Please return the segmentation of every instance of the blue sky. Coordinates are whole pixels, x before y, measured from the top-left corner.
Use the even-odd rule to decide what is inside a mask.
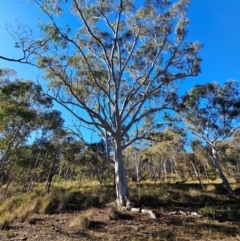
[[[204,44],[204,48],[201,52],[201,57],[203,58],[202,67],[202,73],[197,77],[189,80],[185,79],[184,89],[190,88],[193,84],[213,81],[217,81],[221,83],[229,79],[235,79],[240,81],[240,0],[192,0],[191,3],[188,16],[190,20],[189,32],[188,39],[192,41],[196,40]],[[27,0],[2,0],[0,3],[0,55],[15,56],[17,55],[17,51],[14,47],[14,42],[4,30],[4,22],[14,24],[17,19],[21,23],[30,25],[34,28],[38,18],[42,18],[42,15],[38,8]],[[18,73],[18,75],[24,78],[36,78],[37,70],[28,66],[24,66],[20,64],[12,63],[0,60],[0,67],[6,66],[16,69]]]
[[[181,93],[190,89],[193,85],[198,84],[215,81],[222,83],[229,79],[235,79],[240,82],[240,0],[192,0],[191,3],[188,15],[190,22],[188,40],[193,41],[198,41],[204,44],[204,47],[200,54],[203,59],[202,66],[202,72],[198,77],[186,79],[182,87]],[[30,25],[34,28],[38,18],[42,18],[42,14],[36,6],[29,3],[31,1],[25,0],[2,0],[0,3],[0,55],[4,55],[10,57],[15,57],[19,54],[14,47],[14,42],[6,32],[4,29],[4,22],[14,24],[17,19],[21,23]],[[25,65],[0,60],[0,68],[4,67],[13,68],[18,72],[18,76],[27,79],[35,80],[40,73],[38,69]]]
[[[225,0],[192,0],[188,16],[190,20],[189,35],[189,39],[198,41],[204,44],[204,49],[200,52],[203,59],[202,66],[202,73],[197,77],[190,81],[186,80],[184,86],[189,89],[192,84],[216,81],[222,83],[229,79],[235,79],[240,82],[240,0],[234,0],[229,1]]]

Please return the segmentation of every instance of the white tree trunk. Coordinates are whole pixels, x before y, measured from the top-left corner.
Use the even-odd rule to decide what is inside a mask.
[[[130,197],[128,189],[127,182],[125,174],[123,159],[122,149],[121,145],[121,141],[116,141],[115,146],[115,181],[116,195],[116,199],[117,205],[122,206],[128,206],[131,204]]]
[[[212,156],[214,164],[215,169],[219,176],[222,180],[224,185],[225,185],[226,188],[228,193],[231,194],[233,193],[232,189],[227,179],[223,173],[221,167],[220,167],[218,158],[217,151],[213,146],[212,148]]]
[[[140,173],[140,156],[139,158],[135,152],[135,156],[136,170],[136,181],[139,182],[141,178]]]
[[[193,162],[191,160],[190,162],[192,166],[196,176],[199,182],[200,186],[204,189],[205,189],[203,184],[201,180],[201,178],[199,174],[199,172],[196,168]]]

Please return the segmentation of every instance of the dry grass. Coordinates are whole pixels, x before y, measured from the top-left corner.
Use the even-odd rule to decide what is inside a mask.
[[[3,200],[0,205],[0,226],[7,222],[11,222],[17,220],[23,222],[27,221],[31,223],[33,219],[34,214],[52,214],[61,212],[66,210],[77,209],[84,209],[99,206],[105,203],[113,201],[114,194],[112,186],[101,186],[94,183],[92,187],[88,184],[86,184],[80,188],[75,187],[69,184],[65,186],[57,185],[51,189],[51,190],[48,194],[43,186],[40,186],[34,189],[30,192],[23,193],[22,195],[13,195],[1,200]]]
[[[71,220],[69,224],[69,228],[75,229],[73,230],[78,233],[79,232],[83,230],[89,229],[91,226],[91,219],[93,215],[93,211],[90,209],[91,210],[87,210],[84,214],[78,215],[72,220]]]
[[[108,210],[107,215],[110,221],[111,220],[117,220],[119,218],[120,214],[120,213],[117,206],[115,205],[111,205]]]
[[[0,226],[4,230],[1,237],[7,238],[8,234],[8,230],[14,222],[26,222],[21,225],[33,224],[36,222],[38,216],[44,215],[50,219],[55,217],[59,213],[72,216],[67,221],[65,226],[57,229],[67,233],[72,232],[78,235],[88,235],[87,240],[109,240],[108,236],[115,240],[117,236],[121,240],[177,240],[182,241],[199,240],[236,240],[240,239],[240,223],[239,219],[240,213],[240,200],[239,196],[227,196],[222,184],[205,184],[205,190],[201,190],[198,183],[178,184],[165,184],[148,182],[130,183],[130,193],[133,200],[142,204],[148,207],[154,208],[159,215],[156,220],[152,220],[143,214],[120,213],[115,205],[107,209],[103,204],[114,201],[114,188],[112,185],[86,184],[79,188],[69,183],[66,186],[56,185],[48,194],[43,187],[37,188],[30,192],[6,198],[0,205]],[[179,210],[200,212],[204,217],[198,219],[192,217],[175,215],[175,216],[168,215],[170,212]],[[46,222],[44,217],[43,225],[50,225],[49,230],[53,230],[54,225],[58,225],[60,218],[50,223]],[[101,239],[98,236],[97,225],[101,231]],[[240,188],[236,183],[234,188]],[[82,239],[77,235],[76,240]],[[67,240],[75,240],[72,235],[72,239],[64,239]]]

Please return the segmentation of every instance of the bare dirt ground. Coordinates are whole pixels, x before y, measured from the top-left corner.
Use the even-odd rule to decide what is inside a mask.
[[[117,211],[118,215],[112,219],[110,213],[111,208],[105,204],[110,200],[113,201],[115,197],[110,197],[114,191],[113,186],[85,187],[80,190],[64,189],[61,187],[56,187],[49,193],[34,191],[12,198],[6,199],[2,206],[1,214],[5,214],[16,216],[13,212],[21,213],[22,223],[19,218],[1,223],[0,236],[0,241],[9,240],[16,241],[23,240],[32,241],[36,240],[43,241],[75,241],[79,240],[108,241],[156,241],[216,241],[220,240],[225,241],[233,241],[240,240],[240,188],[235,189],[235,195],[231,196],[227,195],[224,188],[220,185],[215,185],[206,186],[208,189],[200,191],[195,184],[174,185],[139,184],[130,188],[135,203],[141,204],[141,207],[151,209],[156,215],[156,220],[146,213],[136,213],[122,210]],[[41,204],[45,211],[40,212],[42,208],[37,208],[38,211],[34,211],[38,205],[31,205],[35,202]],[[89,221],[87,227],[80,222],[85,216]],[[29,207],[32,211],[30,216],[24,216]],[[71,225],[74,223],[80,225]]]
[[[150,240],[184,241],[201,240],[224,240],[228,241],[235,240],[240,240],[240,212],[232,214],[226,211],[214,219],[209,217],[194,217],[187,214],[187,211],[197,211],[192,208],[185,208],[180,205],[176,205],[173,207],[161,207],[154,209],[157,215],[157,219],[152,219],[149,215],[140,213],[126,212],[122,212],[117,220],[109,220],[108,213],[108,207],[91,208],[92,215],[90,228],[81,230],[69,227],[72,220],[79,215],[84,214],[87,210],[73,211],[68,211],[61,213],[50,215],[36,215],[32,220],[31,224],[26,222],[22,223],[16,221],[8,225],[2,230],[0,230],[0,240],[26,240],[30,241],[37,240],[52,241],[99,240],[125,241]],[[178,211],[181,209],[185,214],[174,213],[174,210]]]

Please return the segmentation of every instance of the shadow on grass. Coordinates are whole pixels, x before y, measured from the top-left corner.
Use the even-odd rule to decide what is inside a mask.
[[[213,224],[209,222],[210,223],[206,223],[196,224],[198,228],[201,232],[201,230],[203,231],[207,230],[219,235],[220,236],[221,236],[236,237],[236,236],[239,232],[238,228],[237,227],[225,226],[217,224]]]
[[[206,185],[206,190],[200,189],[198,184],[159,184],[139,183],[134,186],[136,187],[131,186],[131,194],[137,201],[143,205],[154,208],[163,208],[169,211],[177,211],[181,210],[188,211],[197,211],[200,209],[207,207],[212,207],[214,211],[216,219],[220,221],[238,221],[240,216],[239,212],[240,208],[240,197],[236,195],[229,196],[225,190],[224,186],[220,184],[209,184],[209,186]]]
[[[105,225],[106,227],[106,223],[105,222],[95,221],[91,221],[90,229],[94,229],[94,230],[98,229],[102,229]]]
[[[196,240],[200,239],[204,237],[205,239],[209,235],[222,239],[222,237],[226,238],[228,237],[230,238],[235,237],[240,234],[239,225],[239,220],[236,226],[234,223],[222,224],[215,220],[211,218],[198,218],[189,216],[175,215],[171,215],[164,213],[155,221],[159,224],[160,230],[163,222],[169,229],[168,236],[170,238],[165,240],[171,240],[172,237],[173,241],[175,236],[180,240],[191,240]],[[155,233],[156,237],[161,237],[165,234],[165,230],[161,230]],[[188,238],[191,237],[191,239]],[[228,239],[223,239],[226,240]]]
[[[118,219],[125,220],[133,220],[133,218],[130,214],[124,213],[119,213]]]

